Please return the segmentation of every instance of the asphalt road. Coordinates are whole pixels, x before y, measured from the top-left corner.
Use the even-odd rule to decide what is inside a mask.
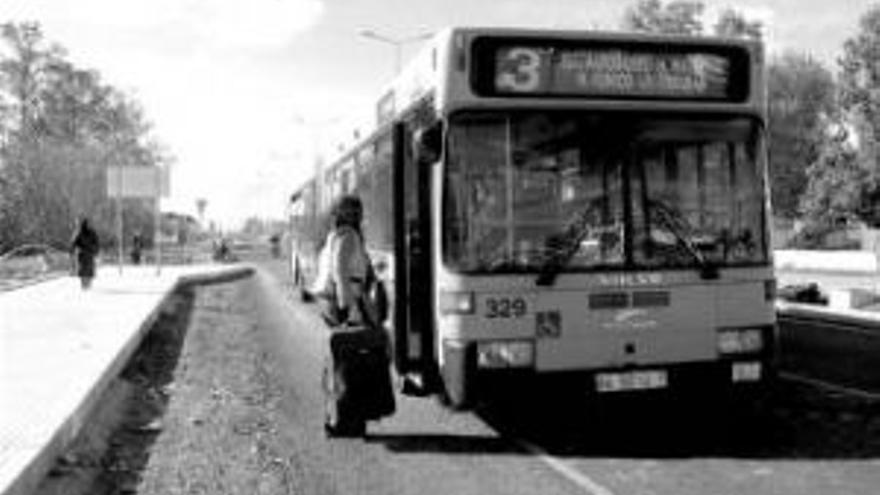
[[[432,400],[398,396],[398,412],[393,418],[370,424],[367,439],[326,439],[322,427],[322,397],[318,383],[321,367],[322,347],[325,343],[326,331],[312,307],[296,303],[283,286],[283,266],[269,263],[267,270],[259,273],[256,286],[259,293],[256,312],[259,316],[258,327],[266,332],[267,342],[277,358],[278,368],[269,374],[284,382],[279,384],[287,398],[280,403],[281,413],[296,420],[296,446],[291,446],[299,455],[297,474],[304,478],[296,485],[315,489],[312,493],[367,494],[490,494],[583,493],[581,488],[512,441],[500,437],[496,431],[475,415],[451,413]]]
[[[258,324],[279,364],[274,375],[285,392],[280,411],[296,424],[295,444],[289,447],[300,458],[297,472],[307,493],[531,494],[742,494],[876,494],[880,483],[880,403],[782,380],[773,398],[759,405],[739,409],[705,401],[631,400],[597,406],[578,399],[577,391],[552,400],[521,396],[491,404],[474,413],[451,413],[431,399],[399,397],[396,416],[370,426],[366,440],[325,439],[321,427],[321,397],[317,382],[324,331],[312,307],[298,303],[286,287],[285,270],[279,261],[262,262],[257,281]]]

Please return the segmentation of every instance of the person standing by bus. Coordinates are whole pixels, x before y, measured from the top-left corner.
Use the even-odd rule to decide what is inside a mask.
[[[394,413],[395,402],[390,373],[390,345],[382,328],[382,319],[370,294],[379,286],[366,250],[361,227],[363,208],[359,197],[348,195],[339,199],[333,210],[333,226],[322,252],[328,259],[323,267],[328,270],[327,284],[320,293],[327,305],[323,317],[331,328],[322,380],[325,397],[325,432],[330,436],[361,436],[365,434],[367,421],[376,420]]]
[[[326,302],[324,318],[330,326],[336,326],[348,322],[361,322],[362,319],[358,302],[363,293],[368,274],[370,262],[365,249],[361,227],[363,212],[362,203],[358,197],[351,195],[340,197],[332,211],[332,226],[321,252],[317,281],[320,285],[314,292]]]
[[[71,248],[76,264],[76,275],[80,278],[82,290],[88,290],[95,276],[95,259],[99,250],[99,239],[97,233],[91,226],[87,218],[83,218],[80,223],[79,227],[71,243]]]

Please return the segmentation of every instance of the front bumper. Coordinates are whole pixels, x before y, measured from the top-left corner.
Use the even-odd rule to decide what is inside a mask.
[[[563,371],[539,372],[531,368],[487,368],[479,366],[475,344],[458,342],[453,346],[445,346],[444,378],[447,386],[460,389],[472,397],[482,396],[491,391],[513,388],[523,390],[527,387],[545,392],[573,394],[619,395],[653,393],[705,393],[709,391],[727,392],[745,391],[764,388],[776,379],[776,366],[770,352],[737,356],[726,356],[710,361],[640,365]]]
[[[684,363],[674,363],[556,372],[538,372],[528,369],[485,370],[473,368],[475,385],[481,392],[521,386],[545,392],[584,395],[673,394],[704,394],[708,391],[722,393],[746,392],[764,388],[776,379],[776,369],[771,360],[758,356],[733,359],[726,358],[715,361]]]

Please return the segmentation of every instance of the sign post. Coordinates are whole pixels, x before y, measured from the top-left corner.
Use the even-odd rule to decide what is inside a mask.
[[[161,230],[161,217],[160,198],[158,194],[154,198],[154,242],[156,269],[156,274],[157,276],[161,274],[161,262],[162,258],[161,245],[159,241]],[[156,181],[161,181],[160,174],[157,174]],[[156,183],[157,190],[159,190],[160,184]]]
[[[169,196],[169,176],[167,168],[154,167],[118,166],[107,168],[107,191],[108,197],[117,198],[117,227],[119,239],[118,247],[119,267],[121,273],[124,254],[123,247],[123,238],[122,199],[127,197],[138,198],[150,198],[154,200],[154,213],[155,217],[154,234],[157,274],[161,273],[160,222],[161,218],[160,205],[160,198]]]
[[[122,202],[123,197],[121,194],[116,196],[116,215],[117,237],[117,252],[118,270],[121,275],[123,268],[124,246],[124,236]],[[120,173],[117,175],[118,191],[124,191],[124,174]]]

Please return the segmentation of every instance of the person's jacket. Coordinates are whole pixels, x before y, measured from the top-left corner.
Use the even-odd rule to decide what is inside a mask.
[[[330,278],[334,287],[337,304],[341,308],[355,309],[357,299],[362,293],[368,274],[369,259],[360,233],[350,227],[340,227],[335,229],[328,240],[330,251]]]
[[[95,256],[99,249],[99,243],[97,235],[91,228],[82,228],[76,234],[72,242],[72,248],[82,255],[87,256]]]

